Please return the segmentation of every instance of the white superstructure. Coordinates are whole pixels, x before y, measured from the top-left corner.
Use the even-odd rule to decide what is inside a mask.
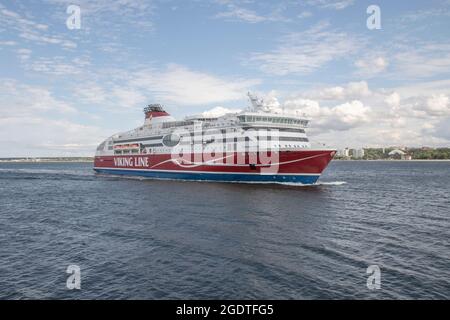
[[[263,102],[249,94],[253,107],[238,113],[232,113],[217,117],[195,116],[187,117],[183,120],[177,121],[163,110],[161,105],[151,105],[145,109],[146,117],[144,124],[132,130],[112,136],[98,146],[97,155],[118,155],[143,153],[154,154],[163,154],[170,153],[173,147],[182,148],[190,148],[192,152],[212,152],[216,151],[225,152],[236,151],[234,152],[254,151],[266,149],[277,150],[297,150],[310,148],[310,144],[305,131],[308,126],[309,118],[282,114],[272,113],[264,106]]]

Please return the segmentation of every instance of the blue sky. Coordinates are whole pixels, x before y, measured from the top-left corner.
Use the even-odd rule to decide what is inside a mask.
[[[416,146],[450,146],[450,0],[412,1],[314,0],[297,1],[207,0],[185,1],[155,0],[107,0],[93,1],[82,0],[0,1],[0,157],[21,156],[92,155],[96,144],[113,133],[130,129],[143,123],[142,108],[149,103],[160,102],[177,118],[203,112],[217,113],[246,108],[246,91],[258,93],[275,110],[307,113],[312,119],[310,134],[312,140],[335,147]],[[67,7],[73,3],[81,8],[81,28],[72,30],[66,27]],[[381,30],[368,30],[366,22],[369,16],[366,11],[371,4],[378,5],[381,13]]]

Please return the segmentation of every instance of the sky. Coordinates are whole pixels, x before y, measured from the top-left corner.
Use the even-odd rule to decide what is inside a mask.
[[[0,0],[0,157],[45,156],[92,156],[98,143],[115,133],[125,131],[141,125],[144,119],[142,108],[151,103],[161,103],[170,114],[179,119],[189,115],[202,113],[217,114],[244,109],[250,105],[246,95],[249,90],[258,95],[274,110],[294,114],[302,112],[312,119],[309,130],[310,141],[338,148],[351,147],[414,146],[450,147],[450,0],[391,1],[379,0],[282,0],[278,1],[244,0],[97,0]],[[68,8],[75,4],[80,10],[79,21]],[[372,10],[367,10],[373,4],[379,8],[379,20]]]

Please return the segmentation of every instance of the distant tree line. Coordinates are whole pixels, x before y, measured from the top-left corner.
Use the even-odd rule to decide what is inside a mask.
[[[443,159],[450,159],[450,148],[446,148],[426,149],[422,149],[416,148],[418,149],[410,149],[406,150],[411,154],[413,159],[436,159],[434,160]]]
[[[402,149],[406,154],[411,155],[412,159],[421,160],[446,160],[450,159],[450,148],[408,148],[406,149]],[[368,160],[375,160],[390,159],[389,153],[397,148],[389,147],[391,148],[364,148],[364,155],[363,159]]]

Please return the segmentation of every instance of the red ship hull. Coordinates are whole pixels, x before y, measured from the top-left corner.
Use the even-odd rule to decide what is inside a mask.
[[[228,153],[210,156],[207,160],[203,154],[192,154],[182,159],[178,159],[170,154],[139,154],[115,156],[95,156],[94,170],[99,173],[140,176],[153,178],[166,179],[197,180],[237,182],[260,182],[264,183],[279,182],[290,182],[306,184],[314,184],[332,159],[335,154],[335,150],[297,150],[273,152],[268,154],[250,153]]]

